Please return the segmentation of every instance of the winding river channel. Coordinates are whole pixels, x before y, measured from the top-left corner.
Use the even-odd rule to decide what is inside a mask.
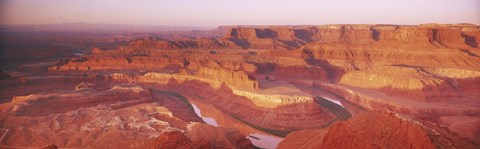
[[[199,117],[206,123],[212,126],[218,127],[233,128],[237,129],[244,134],[248,134],[246,138],[250,140],[254,146],[261,148],[272,149],[277,147],[277,146],[283,139],[282,137],[276,136],[265,132],[252,127],[226,114],[207,101],[198,99],[187,98],[180,94],[176,92],[170,91],[166,91],[156,89],[152,91],[166,93],[173,96],[177,97],[191,105],[195,114]],[[345,119],[351,116],[349,112],[345,109],[343,107],[340,101],[328,99],[328,98],[317,97],[315,102],[320,106],[325,107],[337,115],[337,119]]]

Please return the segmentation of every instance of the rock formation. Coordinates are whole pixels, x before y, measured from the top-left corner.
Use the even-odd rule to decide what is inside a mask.
[[[258,26],[225,26],[221,28],[226,30],[223,38],[215,39],[209,39],[205,38],[177,40],[173,41],[169,40],[149,38],[136,40],[135,42],[130,43],[129,47],[136,48],[184,49],[205,48],[203,49],[214,48],[223,49],[227,48],[231,49],[246,48],[265,49],[294,50],[310,43],[348,44],[359,45],[373,44],[381,46],[394,46],[415,45],[419,47],[430,48],[434,47],[447,48],[457,48],[461,49],[468,48],[478,48],[479,37],[478,27],[469,25],[453,25],[449,26],[437,25],[406,26],[390,25],[324,25],[322,26]]]
[[[440,147],[475,148],[478,144],[478,134],[474,133],[480,113],[480,47],[480,26],[466,24],[450,25],[426,24],[422,25],[331,25],[309,26],[223,26],[211,32],[224,34],[195,36],[177,35],[139,38],[113,49],[100,47],[91,49],[91,54],[62,59],[53,64],[47,63],[25,65],[17,72],[8,71],[12,78],[2,72],[0,102],[0,127],[14,131],[1,141],[6,146],[30,144],[36,147],[52,143],[62,147],[85,147],[108,148],[109,143],[123,141],[113,147],[138,148],[148,146],[154,142],[153,147],[185,147],[206,146],[224,148],[253,147],[249,144],[268,140],[254,135],[279,136],[287,136],[279,148],[334,148],[403,148],[427,148]],[[202,113],[193,103],[201,104],[211,110]],[[204,115],[221,115],[224,119],[217,121]],[[376,110],[393,112],[371,112]],[[213,121],[212,126],[204,124]],[[242,129],[235,130],[234,126]]]
[[[57,149],[59,148],[55,145],[47,145],[43,147],[41,148],[43,149]]]
[[[461,137],[470,139],[477,144],[480,144],[480,117],[464,116],[444,116],[439,118],[439,122],[440,126],[445,127],[447,128],[449,132],[453,132],[457,134],[461,135]]]
[[[91,51],[92,54],[99,54],[103,53],[103,50],[100,49],[95,47],[96,48],[92,48]]]
[[[166,149],[185,148],[208,149],[212,148],[211,144],[208,141],[204,140],[192,142],[189,138],[182,133],[177,131],[174,131],[170,132],[165,132],[160,135],[155,141],[155,142],[151,144],[150,149]]]
[[[338,122],[333,125],[326,131],[317,130],[297,132],[290,134],[286,138],[280,145],[279,148],[429,148],[433,149],[435,147],[424,128],[415,122],[403,119],[394,113],[384,112],[373,112],[356,117],[343,122]],[[303,138],[302,143],[295,144],[297,141],[290,141],[290,139],[297,139],[294,135],[303,134],[301,137]]]
[[[322,142],[324,137],[328,130],[321,129],[317,130],[311,129],[313,130],[305,130],[295,131],[288,134],[285,138],[285,139],[280,142],[278,146],[278,149],[302,148],[319,148],[322,146]]]
[[[355,117],[345,122],[339,122],[330,127],[323,140],[322,147],[327,148],[431,148],[431,149],[435,148],[427,134],[421,127],[413,123],[398,117],[393,113],[382,113],[374,113],[367,115]]]
[[[243,148],[247,149],[250,148],[254,148],[250,140],[246,139],[244,135],[243,135],[237,130],[211,126],[206,124],[199,123],[195,123],[190,126],[190,131],[188,135],[191,140],[197,141],[201,141],[206,140],[212,144],[212,148]]]

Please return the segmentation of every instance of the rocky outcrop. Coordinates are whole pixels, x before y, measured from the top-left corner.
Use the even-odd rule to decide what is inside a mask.
[[[219,69],[215,70],[206,68],[202,68],[200,72],[195,75],[175,73],[176,74],[164,73],[158,73],[150,72],[140,76],[136,75],[130,75],[123,73],[115,73],[108,76],[111,78],[117,80],[122,80],[140,82],[149,82],[163,84],[169,83],[170,79],[174,79],[177,81],[182,82],[190,80],[196,80],[210,84],[214,88],[219,88],[223,83],[231,87],[244,90],[253,91],[258,88],[258,83],[256,80],[252,80],[245,74],[241,72],[233,72]],[[210,69],[212,71],[206,71]]]
[[[323,138],[322,148],[423,148],[421,149],[430,148],[435,148],[427,134],[421,127],[412,122],[398,117],[393,113],[389,113],[385,112],[379,113],[374,112],[366,115],[355,117],[344,122],[338,122],[331,127]]]
[[[216,148],[227,148],[231,149],[238,148],[247,149],[254,148],[251,142],[242,135],[237,130],[210,126],[206,124],[194,123],[189,126],[191,130],[185,134],[179,131],[170,131],[164,132],[150,145],[149,149],[164,149],[187,148],[205,149]]]
[[[32,94],[24,96],[14,96],[10,104],[14,104],[14,107],[9,111],[15,115],[24,116],[43,116],[58,113],[63,113],[77,109],[90,107],[105,104],[112,104],[120,102],[124,102],[130,100],[133,102],[143,102],[151,100],[151,93],[149,90],[145,90],[142,86],[131,85],[125,84],[127,85],[119,85],[105,91],[98,91],[93,89],[89,89],[87,85],[78,89],[79,90],[57,93],[48,93]],[[53,103],[55,106],[51,106]],[[31,108],[36,107],[38,108]]]
[[[143,85],[102,80],[83,82],[82,83],[68,87],[60,86],[52,83],[38,82],[45,87],[49,85],[56,86],[56,89],[22,96],[18,95],[10,102],[0,104],[0,115],[1,135],[8,133],[2,140],[1,148],[14,148],[19,146],[30,148],[39,148],[46,144],[54,144],[61,148],[146,148],[162,131],[186,131],[189,123],[202,121],[189,106],[180,100],[166,95],[158,95]],[[62,82],[64,78],[59,77],[55,79],[49,78],[39,78],[52,82]]]
[[[279,148],[328,148],[326,149],[335,148],[423,148],[436,148],[429,137],[428,132],[414,121],[405,119],[395,113],[385,112],[370,112],[370,113],[354,117],[346,121],[341,121],[337,122],[330,127],[327,132],[320,130],[315,130],[294,132],[288,136],[280,143]],[[294,136],[302,133],[302,143],[293,142],[289,139],[297,139]]]
[[[208,78],[213,79],[211,80],[221,83],[219,84],[224,83],[231,87],[241,89],[250,90],[254,90],[259,88],[258,82],[253,78],[247,74],[241,71],[230,71],[223,69],[212,69],[203,67],[197,72],[196,76],[204,78]]]
[[[460,137],[469,139],[477,145],[480,145],[480,117],[464,116],[443,116],[439,118],[439,125],[448,129],[449,132],[452,132],[459,135]]]
[[[197,141],[193,142],[185,135],[181,132],[177,131],[173,131],[169,132],[165,132],[160,135],[155,141],[155,142],[151,144],[149,148],[152,149],[166,149],[185,148],[208,149],[212,148],[211,144],[208,141],[204,140]]]
[[[85,107],[69,111],[55,112],[38,114],[34,116],[17,116],[9,112],[2,111],[2,126],[10,130],[8,136],[3,140],[2,147],[8,148],[21,146],[34,148],[53,143],[63,148],[142,148],[151,141],[163,131],[168,130],[179,130],[165,121],[154,118],[151,114],[160,114],[169,112],[165,108],[153,103],[151,103],[126,101],[114,104]],[[59,109],[55,106],[58,102],[48,104],[51,106],[46,107],[43,105],[37,108],[42,108],[46,112],[53,111],[48,109]],[[75,107],[76,103],[67,104],[64,102],[59,106],[71,107]],[[1,109],[11,109],[6,105],[2,105]],[[65,139],[75,140],[77,141],[65,141]],[[125,96],[122,98],[130,98]]]
[[[383,91],[384,94],[399,97],[421,100],[435,100],[431,98],[427,98],[431,95],[456,97],[461,96],[459,92],[454,92],[455,89],[450,86],[440,86],[447,81],[440,78],[436,78],[422,75],[421,73],[418,73],[419,69],[415,69],[403,67],[392,67],[388,66],[386,67],[378,67],[371,69],[363,71],[355,71],[347,73],[341,77],[340,83],[361,88],[368,89]],[[425,88],[429,88],[429,90],[421,90]],[[430,88],[431,85],[436,86]],[[404,94],[399,94],[401,92]]]
[[[278,145],[278,149],[282,149],[301,148],[312,148],[310,149],[316,148],[320,148],[322,145],[323,138],[327,132],[327,130],[325,129],[312,129],[308,130],[304,130],[296,131],[290,133],[286,136],[284,140],[281,141]]]
[[[99,48],[95,48],[97,47],[91,49],[91,51],[92,54],[100,54],[104,52],[104,51]]]
[[[309,103],[313,102],[313,98],[308,96],[287,95],[281,94],[275,94],[269,93],[271,94],[263,93],[257,93],[250,91],[246,91],[234,89],[232,89],[233,94],[245,97],[247,98],[251,101],[256,105],[260,107],[273,108],[283,105],[302,103]]]
[[[229,128],[216,127],[201,123],[194,123],[189,126],[190,130],[188,134],[189,138],[193,141],[198,141],[207,140],[212,146],[212,148],[236,148],[249,149],[254,148],[250,140],[249,140],[237,130]]]
[[[301,40],[297,40],[295,37],[295,31],[289,28],[285,27],[269,27],[265,28],[259,27],[234,27],[228,29],[224,37],[235,42],[239,46],[245,48],[271,49],[292,50],[301,46],[305,44],[305,42]]]
[[[258,64],[256,73],[260,75],[264,75],[272,78],[276,78],[282,80],[287,80],[293,82],[308,80],[321,80],[323,81],[338,80],[338,77],[341,73],[339,69],[328,69],[330,65],[327,64],[322,67],[318,67],[318,65],[313,64],[315,65],[303,64],[307,66],[296,65],[298,66],[291,66],[283,67],[279,65],[275,64],[270,64]]]

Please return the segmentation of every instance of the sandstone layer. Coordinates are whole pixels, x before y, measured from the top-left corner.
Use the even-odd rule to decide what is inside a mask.
[[[164,149],[185,148],[190,148],[207,149],[212,148],[209,142],[204,140],[198,141],[193,142],[188,138],[181,132],[175,131],[171,131],[173,132],[166,132],[162,133],[150,147],[150,149]]]
[[[435,147],[424,129],[413,121],[405,120],[393,113],[383,112],[372,112],[348,120],[343,122],[338,122],[327,130],[320,130],[300,131],[289,134],[283,142],[281,142],[279,148],[433,148]],[[302,144],[292,140],[300,137],[299,134],[302,134]]]

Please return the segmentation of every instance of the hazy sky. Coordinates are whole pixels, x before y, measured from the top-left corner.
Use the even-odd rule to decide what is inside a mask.
[[[96,23],[119,24],[140,24],[163,25],[198,26],[239,25],[269,25],[330,24],[403,24],[438,23],[467,23],[480,24],[480,0],[167,0],[37,0],[0,0],[0,24],[40,24],[63,23]]]

